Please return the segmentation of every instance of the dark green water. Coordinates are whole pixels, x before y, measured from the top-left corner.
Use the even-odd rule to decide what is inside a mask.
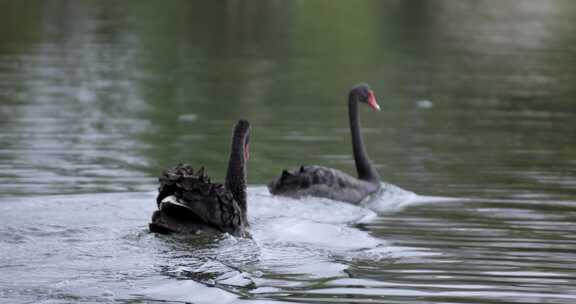
[[[576,236],[576,47],[576,2],[569,0],[467,1],[234,1],[0,1],[0,196],[7,205],[16,196],[38,201],[53,194],[83,194],[81,202],[102,201],[102,193],[154,191],[159,171],[181,161],[205,166],[216,181],[224,177],[232,124],[239,118],[249,119],[253,126],[249,179],[250,185],[264,185],[284,168],[302,164],[321,164],[354,173],[345,106],[348,88],[359,82],[370,83],[384,111],[377,113],[361,108],[364,135],[370,156],[386,181],[425,196],[459,197],[474,200],[416,206],[390,214],[383,214],[366,224],[343,225],[395,245],[440,253],[422,260],[397,258],[344,258],[345,271],[328,275],[312,270],[293,286],[291,278],[271,275],[284,266],[249,268],[275,278],[255,286],[279,288],[261,299],[336,302],[437,303],[573,303],[576,293]],[[25,279],[9,288],[4,283],[0,295],[17,298],[10,288],[32,288]],[[26,222],[26,213],[11,212],[9,223]],[[244,299],[259,298],[250,286],[238,292]],[[7,236],[14,227],[2,226],[0,242],[10,243]],[[146,227],[141,218],[132,225]],[[138,301],[127,294],[124,301]],[[98,301],[91,296],[81,301]]]

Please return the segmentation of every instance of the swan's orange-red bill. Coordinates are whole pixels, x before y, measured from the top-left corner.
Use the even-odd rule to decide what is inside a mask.
[[[247,161],[249,160],[249,144],[245,144],[244,151],[244,160]]]
[[[377,102],[374,94],[372,90],[371,90],[367,93],[369,93],[368,99],[368,103],[370,107],[377,111],[379,111],[381,110],[380,107]]]

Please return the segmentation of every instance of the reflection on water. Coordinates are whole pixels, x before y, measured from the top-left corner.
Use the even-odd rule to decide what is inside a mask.
[[[167,3],[62,1],[0,1],[0,196],[1,300],[93,301],[115,298],[128,302],[157,300],[208,302],[215,297],[222,301],[259,300],[437,303],[572,303],[575,292],[573,267],[576,142],[576,35],[576,4],[572,1],[404,1],[171,1]],[[254,125],[249,172],[250,184],[264,184],[284,168],[302,164],[319,164],[354,172],[345,108],[347,88],[362,80],[372,85],[383,110],[380,114],[360,109],[368,151],[386,181],[428,197],[413,197],[408,207],[391,190],[372,208],[378,215],[359,208],[345,209],[350,215],[312,206],[327,202],[312,200],[310,208],[291,201],[276,201],[255,187],[253,216],[254,241],[224,241],[199,244],[154,237],[143,232],[153,204],[150,196],[136,191],[154,191],[159,170],[183,160],[195,165],[205,165],[216,181],[224,178],[231,125],[242,116]],[[53,199],[51,194],[85,194]],[[462,199],[438,201],[438,197],[466,197]],[[35,283],[22,276],[32,272]]]

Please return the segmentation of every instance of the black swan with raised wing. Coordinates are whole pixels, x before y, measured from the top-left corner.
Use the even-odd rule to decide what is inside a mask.
[[[204,173],[204,168],[194,171],[190,165],[182,164],[164,171],[159,179],[160,185],[157,200],[158,209],[154,212],[149,228],[151,232],[166,233],[199,234],[206,233],[229,233],[235,236],[248,237],[246,186],[246,162],[249,157],[250,124],[245,120],[239,120],[234,127],[231,149],[226,178],[224,185],[211,182],[209,177]]]
[[[365,103],[378,112],[380,109],[373,92],[367,84],[360,84],[355,86],[350,90],[348,98],[349,119],[353,148],[353,152],[358,178],[354,177],[335,169],[319,166],[303,166],[289,170],[283,170],[281,175],[268,184],[269,191],[274,195],[288,196],[297,198],[307,196],[321,197],[345,202],[358,203],[371,194],[377,192],[381,188],[380,177],[378,173],[367,156],[360,130],[358,111],[358,102]]]

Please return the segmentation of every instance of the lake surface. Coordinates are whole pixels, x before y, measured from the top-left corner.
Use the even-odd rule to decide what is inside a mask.
[[[576,1],[504,1],[221,1],[150,2],[130,1],[0,1],[0,303],[186,303],[302,302],[307,303],[570,303],[576,302]],[[224,236],[209,240],[159,236],[147,233],[147,225],[155,204],[156,178],[162,169],[182,161],[205,166],[215,181],[224,179],[232,124],[241,117],[249,120],[253,127],[249,168],[249,203],[253,240]],[[320,199],[291,200],[269,196],[264,185],[286,167],[314,163],[354,173],[347,120],[346,93],[356,82],[370,83],[383,110],[377,113],[361,106],[363,132],[369,153],[388,187],[377,201],[361,207]]]

